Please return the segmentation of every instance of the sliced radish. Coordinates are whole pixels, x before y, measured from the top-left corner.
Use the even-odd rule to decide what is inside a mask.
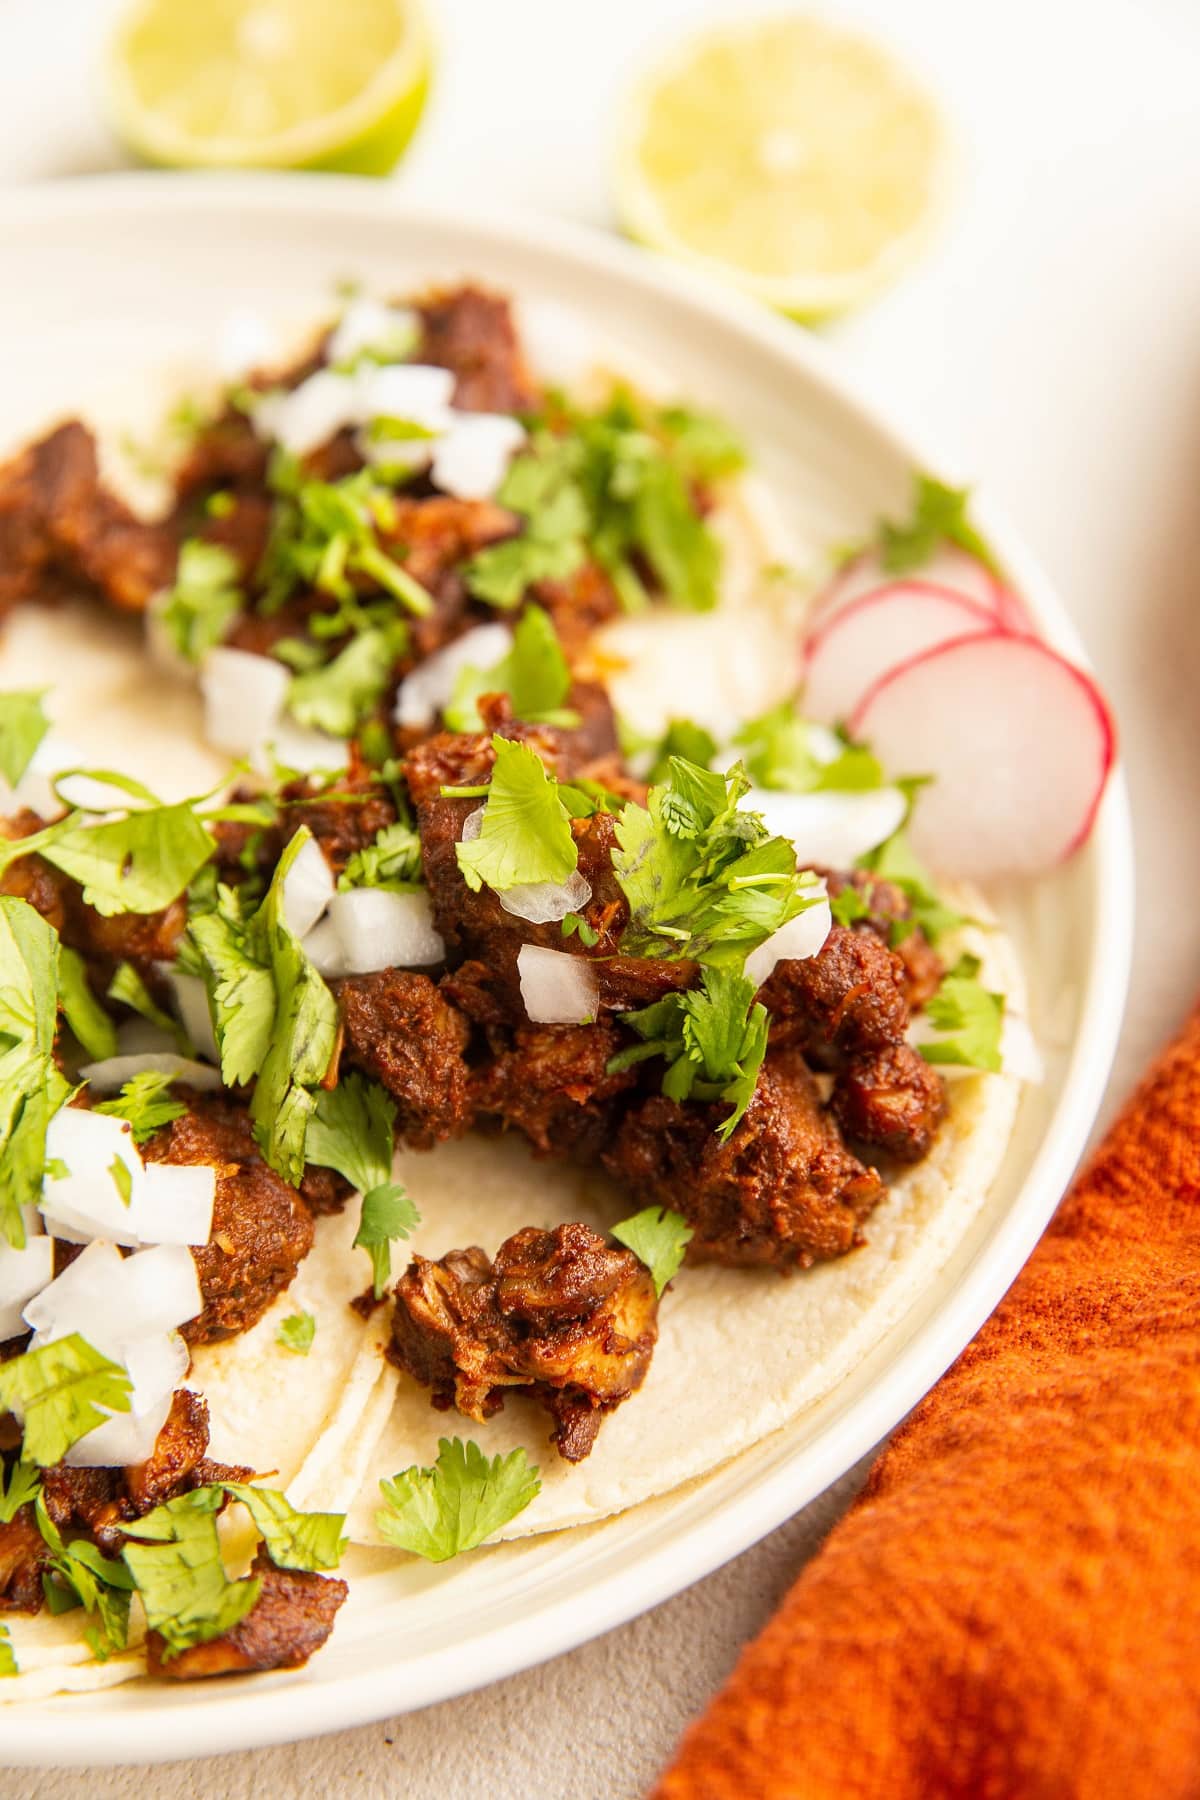
[[[909,805],[903,791],[891,786],[863,791],[823,791],[796,793],[751,788],[742,804],[745,810],[759,813],[770,833],[792,841],[799,866],[848,869],[862,856],[889,838],[901,826]]]
[[[816,632],[810,635],[806,644],[803,707],[806,717],[829,725],[849,717],[858,701],[891,667],[945,641],[996,630],[996,614],[977,602],[926,582],[896,582],[840,606]]]
[[[1003,621],[1008,603],[1008,589],[978,558],[952,544],[944,544],[911,576],[925,583],[946,588],[969,600],[973,600]],[[862,596],[894,583],[898,577],[885,569],[876,549],[867,549],[845,563],[832,580],[817,596],[809,619],[810,629],[827,622],[837,610]]]
[[[862,700],[850,720],[852,732],[870,743],[887,768],[931,775],[935,779],[922,793],[911,825],[914,848],[941,872],[980,880],[1042,871],[1069,856],[1088,837],[1115,754],[1115,731],[1107,704],[1090,677],[1035,640],[1000,632],[940,644],[887,673]]]

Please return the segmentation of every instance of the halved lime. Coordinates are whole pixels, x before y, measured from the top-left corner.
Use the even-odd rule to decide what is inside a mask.
[[[636,85],[620,122],[616,176],[618,209],[625,229],[652,248],[697,265],[797,317],[814,318],[844,310],[890,279],[919,245],[948,185],[948,132],[930,94],[885,49],[865,38],[800,13],[716,25],[677,47]]]
[[[112,115],[117,132],[138,153],[154,163],[196,167],[245,166],[328,169],[377,175],[391,170],[406,146],[423,111],[431,63],[430,36],[419,0],[135,0],[113,36],[108,71]]]

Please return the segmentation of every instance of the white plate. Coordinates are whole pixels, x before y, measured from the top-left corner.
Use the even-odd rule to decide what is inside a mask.
[[[1117,777],[1085,854],[1003,912],[1025,953],[1037,1020],[1062,1040],[1046,1086],[1027,1092],[1003,1174],[947,1267],[850,1377],[793,1425],[691,1486],[587,1529],[508,1544],[441,1569],[380,1561],[356,1581],[329,1648],[303,1673],[173,1687],[141,1684],[3,1711],[1,1755],[6,1763],[59,1764],[180,1758],[283,1741],[357,1724],[448,1698],[568,1649],[657,1603],[733,1557],[816,1496],[897,1424],[978,1329],[1018,1272],[1063,1194],[1102,1096],[1123,1009],[1132,936],[1132,851],[1124,786]],[[942,466],[858,397],[827,351],[809,335],[609,240],[557,224],[452,218],[402,205],[389,188],[328,177],[151,177],[92,178],[0,198],[0,341],[8,347],[0,396],[0,447],[15,442],[60,412],[127,404],[140,390],[151,417],[156,397],[145,371],[192,356],[233,306],[303,318],[321,314],[339,275],[396,290],[470,274],[517,294],[562,302],[677,380],[681,392],[728,414],[746,436],[790,526],[802,540],[831,544],[851,538],[882,510],[903,505],[912,466]],[[980,519],[1051,643],[1080,658],[1081,646],[1046,578],[1004,522],[982,505]]]

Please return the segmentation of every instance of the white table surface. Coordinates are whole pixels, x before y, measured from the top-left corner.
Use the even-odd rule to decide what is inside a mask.
[[[1119,711],[1133,791],[1141,926],[1131,1002],[1108,1112],[1185,1010],[1200,981],[1200,841],[1193,772],[1200,763],[1200,708],[1196,703],[1200,608],[1200,6],[1189,0],[858,0],[852,9],[824,1],[889,34],[940,85],[964,136],[965,173],[958,210],[941,242],[898,291],[837,332],[847,357],[880,396],[946,446],[950,465],[986,483],[1041,553],[1083,630]],[[347,1794],[436,1800],[634,1800],[853,1493],[862,1470],[752,1551],[655,1612],[547,1666],[423,1713],[291,1748],[172,1766],[152,1776],[158,1800]],[[713,7],[681,0],[429,0],[442,30],[438,90],[397,182],[403,191],[462,204],[530,207],[608,225],[605,144],[614,93],[647,46]],[[92,67],[109,0],[0,0],[0,180],[23,180],[121,166],[96,104]],[[119,1771],[0,1774],[0,1797],[45,1800],[134,1795],[147,1776]]]

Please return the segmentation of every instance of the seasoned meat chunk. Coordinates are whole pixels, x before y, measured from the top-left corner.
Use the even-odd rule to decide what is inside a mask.
[[[612,1135],[615,1099],[635,1084],[635,1071],[627,1070],[611,1076],[605,1071],[608,1062],[622,1046],[621,1036],[613,1025],[600,1022],[593,1026],[527,1025],[516,1028],[509,1044],[499,1050],[473,1074],[473,1098],[479,1112],[522,1130],[539,1154],[594,1159]]]
[[[758,994],[772,1016],[772,1041],[778,1046],[797,1044],[822,1065],[840,1055],[881,1048],[903,1041],[908,1024],[903,968],[898,958],[873,934],[834,925],[819,954],[805,959],[781,961]]]
[[[559,638],[569,651],[581,649],[601,625],[619,616],[622,610],[620,601],[609,575],[595,562],[585,560],[572,575],[559,579],[536,582],[529,595],[549,613]]]
[[[231,407],[197,433],[176,476],[176,492],[184,502],[219,488],[261,489],[265,483],[270,446],[258,435],[245,411]]]
[[[466,1054],[469,1024],[442,996],[429,976],[391,968],[369,975],[348,978],[335,984],[344,1028],[344,1061],[379,1080],[398,1103],[398,1131],[412,1147],[424,1148],[464,1132],[472,1121]]]
[[[769,1263],[787,1269],[842,1255],[858,1241],[860,1223],[883,1196],[879,1176],[847,1151],[829,1114],[822,1108],[814,1079],[798,1051],[774,1051],[765,1059],[750,1106],[727,1143],[722,1143],[717,1129],[727,1108],[722,1105],[681,1104],[658,1094],[630,1110],[603,1161],[610,1172],[645,1203],[656,1202],[683,1214],[695,1232],[688,1251],[689,1259],[737,1264]]]
[[[94,436],[78,420],[65,423],[0,469],[0,610],[49,590],[55,593],[71,587],[96,590],[109,604],[124,610],[143,610],[152,595],[172,580],[176,559],[175,534],[166,526],[143,524],[100,482]]]
[[[455,374],[454,406],[471,411],[514,413],[533,411],[540,398],[520,346],[508,301],[470,285],[433,294],[419,308],[422,334],[415,360],[447,368]]]
[[[281,841],[283,845],[304,825],[315,837],[335,875],[341,876],[351,857],[373,843],[379,832],[396,821],[396,807],[386,787],[368,770],[352,771],[332,787],[314,790],[304,778],[283,789]]]
[[[160,1634],[151,1631],[146,1638],[148,1673],[176,1680],[189,1680],[224,1674],[302,1667],[330,1636],[337,1612],[349,1593],[347,1584],[340,1579],[276,1568],[261,1550],[251,1567],[251,1575],[261,1581],[260,1595],[251,1610],[226,1634],[169,1656]]]
[[[907,1042],[853,1056],[836,1078],[831,1106],[846,1138],[874,1147],[899,1161],[917,1161],[927,1154],[945,1109],[945,1085],[936,1070]]]
[[[922,930],[913,924],[911,902],[896,884],[863,870],[851,872],[823,871],[828,891],[832,898],[851,886],[861,895],[869,910],[865,917],[855,923],[854,930],[873,932],[898,955],[902,963],[905,997],[911,1012],[924,1005],[936,990],[945,971],[942,961]]]
[[[181,1492],[206,1455],[209,1437],[208,1404],[201,1394],[181,1389],[174,1396],[171,1411],[148,1461],[125,1470],[125,1483],[135,1516],[140,1516]]]
[[[502,1243],[493,1263],[479,1247],[451,1252],[436,1262],[417,1256],[396,1285],[391,1359],[432,1390],[433,1406],[481,1421],[501,1408],[506,1387],[528,1391],[553,1415],[558,1452],[568,1461],[580,1461],[589,1453],[605,1414],[638,1389],[645,1377],[657,1336],[657,1297],[649,1273],[630,1252],[612,1247],[582,1223],[568,1223],[549,1232],[527,1227]]]
[[[205,1307],[199,1317],[181,1328],[184,1338],[193,1346],[236,1335],[255,1324],[278,1294],[289,1286],[313,1242],[313,1221],[302,1197],[262,1161],[254,1141],[248,1114],[240,1106],[223,1098],[191,1097],[190,1111],[161,1129],[142,1149],[147,1161],[179,1165],[209,1163],[218,1169],[212,1232],[208,1245],[192,1249]]]
[[[42,1576],[49,1563],[49,1550],[38,1527],[32,1504],[19,1507],[10,1522],[0,1524],[0,1613],[7,1611],[37,1613],[43,1604]]]

